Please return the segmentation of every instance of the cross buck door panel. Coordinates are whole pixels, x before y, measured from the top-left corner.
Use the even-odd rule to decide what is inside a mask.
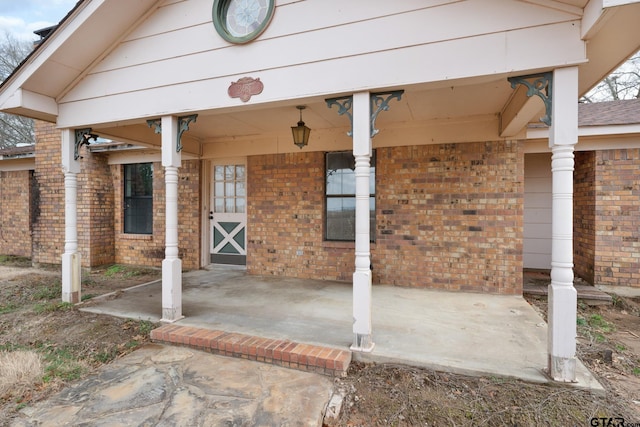
[[[213,170],[212,201],[211,205],[213,209],[210,213],[211,225],[211,263],[246,265],[246,166],[244,162],[236,162],[232,164],[213,164]]]

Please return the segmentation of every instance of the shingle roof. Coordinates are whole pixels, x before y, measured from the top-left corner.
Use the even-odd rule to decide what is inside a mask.
[[[579,126],[594,126],[611,125],[640,124],[640,99],[632,99],[630,100],[622,100],[593,103],[583,103],[579,104]]]
[[[10,157],[24,155],[31,154],[35,152],[35,145],[29,145],[27,146],[14,147],[4,148],[0,149],[0,158],[5,157]]]

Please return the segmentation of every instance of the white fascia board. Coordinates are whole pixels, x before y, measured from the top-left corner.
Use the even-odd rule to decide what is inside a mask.
[[[604,8],[608,8],[627,5],[631,4],[640,3],[640,0],[603,0],[603,6]]]
[[[640,149],[640,138],[630,138],[622,136],[612,137],[602,136],[600,137],[589,137],[579,138],[579,142],[575,146],[575,151],[593,151],[619,149]],[[547,140],[530,140],[524,142],[524,148],[523,150],[525,154],[538,153],[551,153]]]
[[[629,124],[627,125],[617,125],[595,126],[583,126],[578,128],[578,137],[617,135],[640,134],[640,124]],[[536,128],[534,129],[527,129],[526,134],[526,140],[547,139],[549,136],[548,128]]]
[[[573,6],[563,2],[555,0],[523,0],[524,2],[534,4],[545,7],[558,10],[576,15],[577,16],[581,16],[583,12],[581,8],[577,6]]]
[[[108,153],[108,164],[112,165],[137,163],[156,162],[161,162],[161,155],[160,151],[144,150],[131,150]]]
[[[4,159],[0,155],[0,171],[5,172],[12,171],[35,170],[35,156],[28,157],[16,158],[8,158]]]
[[[640,0],[590,0],[586,6],[585,6],[582,20],[581,35],[584,40],[588,40],[594,36],[604,24],[610,16],[613,8],[633,4],[640,3]]]
[[[161,162],[161,152],[147,149],[130,149],[132,150],[117,151],[106,153],[108,156],[108,164],[111,165],[130,164],[134,163]],[[201,157],[188,153],[183,153],[182,160],[197,160]]]
[[[50,116],[57,116],[58,112],[58,105],[54,98],[46,96],[20,88],[4,99],[4,102],[0,106],[0,111],[32,110],[37,111]]]
[[[581,25],[581,37],[585,40],[591,38],[603,24],[605,20],[605,12],[603,4],[603,0],[590,0],[585,7]]]

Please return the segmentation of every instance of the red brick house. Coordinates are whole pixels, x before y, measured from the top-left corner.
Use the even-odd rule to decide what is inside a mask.
[[[639,1],[406,1],[398,2],[255,0],[245,14],[235,0],[80,0],[59,26],[0,87],[0,109],[52,123],[38,126],[32,192],[40,202],[30,218],[33,262],[62,263],[64,300],[75,302],[80,298],[80,267],[116,262],[163,266],[163,320],[181,319],[181,271],[215,262],[246,263],[248,273],[352,281],[354,292],[354,350],[371,351],[371,283],[520,295],[526,254],[549,255],[551,272],[549,367],[552,377],[565,381],[574,379],[575,351],[574,227],[577,241],[605,241],[597,233],[598,202],[594,219],[575,226],[573,188],[574,150],[580,150],[577,99],[640,47]],[[527,218],[526,153],[551,152],[547,173],[554,184],[539,199],[551,196],[550,250],[525,247],[532,222]],[[609,265],[594,248],[592,254],[575,244],[577,254],[595,260],[587,271],[624,274],[627,266]],[[582,178],[577,196],[590,197],[599,194],[598,175]],[[312,129],[309,141],[291,140],[295,125]],[[547,126],[538,137],[527,125],[541,119]],[[95,140],[120,141],[118,150]],[[636,236],[624,235],[632,249]]]
[[[640,287],[638,248],[640,224],[640,199],[637,195],[640,170],[640,100],[626,100],[579,105],[580,140],[576,148],[576,171],[574,175],[574,254],[576,274],[591,284]],[[0,230],[0,253],[30,257],[35,264],[59,264],[64,245],[63,196],[63,177],[59,170],[59,133],[44,122],[37,122],[38,145],[0,150],[0,185],[2,189]],[[83,158],[91,168],[95,184],[97,170],[101,175],[96,186],[88,182],[86,169],[80,176],[83,184],[79,193],[79,204],[88,215],[79,218],[79,245],[85,269],[113,263],[158,267],[164,257],[161,205],[152,220],[156,226],[148,236],[125,233],[122,215],[123,191],[122,168],[128,162],[136,162],[145,154],[145,148],[113,143],[90,147]],[[529,128],[524,148],[523,268],[549,270],[551,258],[551,156],[548,151],[546,129]],[[180,233],[185,237],[181,246],[186,269],[200,269],[198,259],[198,233]],[[181,184],[180,193],[199,198],[198,183],[201,179],[197,162],[192,162],[193,174]],[[163,178],[157,175],[154,200],[162,198]],[[346,280],[351,264],[343,265],[342,273],[330,279]],[[198,204],[181,202],[180,209],[187,213]],[[266,265],[260,274],[279,274],[272,266]],[[374,268],[374,283],[391,283],[379,279]],[[195,217],[191,229],[198,230],[199,219]],[[404,282],[396,280],[396,285],[407,286]],[[442,287],[425,283],[425,287]],[[299,272],[293,271],[288,275],[297,276]]]

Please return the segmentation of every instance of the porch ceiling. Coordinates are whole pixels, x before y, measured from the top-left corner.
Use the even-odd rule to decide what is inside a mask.
[[[295,126],[300,117],[295,105],[306,105],[302,119],[312,130],[312,135],[317,132],[338,130],[342,134],[348,130],[350,124],[347,116],[340,116],[336,107],[328,108],[324,97],[306,99],[267,105],[252,105],[251,102],[233,109],[199,112],[196,122],[190,124],[187,138],[202,143],[227,143],[239,139],[264,138],[272,136],[283,136],[290,137],[290,127]],[[511,95],[512,90],[506,76],[492,76],[491,80],[478,82],[450,82],[405,88],[397,88],[405,91],[400,102],[394,99],[390,103],[390,109],[380,114],[376,122],[376,127],[380,129],[413,126],[438,121],[456,122],[467,121],[471,118],[497,117]],[[159,147],[161,139],[151,131],[144,120],[134,122],[114,125],[110,124],[94,128],[93,131],[103,136],[130,142],[148,144]],[[498,128],[494,130],[497,136]]]

